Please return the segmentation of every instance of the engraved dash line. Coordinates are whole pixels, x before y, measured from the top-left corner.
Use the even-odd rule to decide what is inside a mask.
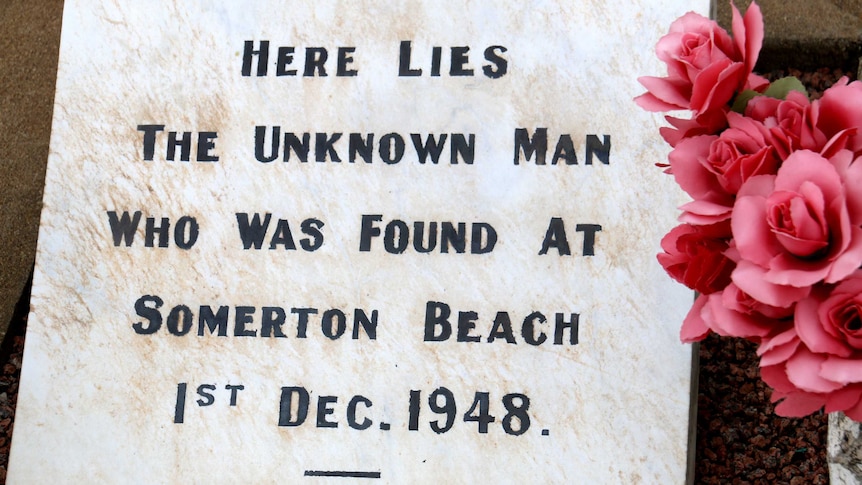
[[[381,478],[381,472],[365,471],[330,470],[304,470],[304,476],[311,477],[328,477],[351,478],[366,478],[377,479]]]

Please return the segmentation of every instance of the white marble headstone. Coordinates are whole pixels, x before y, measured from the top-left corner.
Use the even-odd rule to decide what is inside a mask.
[[[657,132],[662,120],[636,108],[637,76],[663,72],[651,48],[675,18],[689,10],[706,11],[706,0],[502,2],[487,0],[453,2],[108,1],[68,0],[65,5],[52,139],[9,477],[15,483],[682,483],[686,475],[690,401],[691,348],[679,343],[678,330],[693,295],[664,274],[654,257],[684,198],[655,164],[668,153]]]

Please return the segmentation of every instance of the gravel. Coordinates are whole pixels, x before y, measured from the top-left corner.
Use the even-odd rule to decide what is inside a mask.
[[[773,405],[769,402],[770,390],[759,378],[759,367],[754,344],[742,339],[724,338],[712,335],[700,344],[700,374],[698,404],[695,484],[803,484],[828,485],[828,472],[826,456],[827,415],[820,413],[804,418],[794,419],[777,416],[773,412]]]

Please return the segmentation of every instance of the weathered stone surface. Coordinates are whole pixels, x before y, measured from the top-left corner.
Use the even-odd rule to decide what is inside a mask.
[[[0,34],[4,55],[0,57],[0,84],[4,93],[0,110],[0,148],[0,269],[0,338],[4,333],[13,307],[26,281],[34,258],[45,162],[47,154],[62,4],[61,0],[10,0],[0,3]],[[814,0],[802,2],[784,2],[777,0],[761,0],[760,4],[766,17],[766,51],[761,57],[761,69],[810,66],[819,68],[824,59],[842,58],[848,69],[854,69],[859,55],[859,41],[862,36],[862,6],[858,0]],[[728,1],[714,1],[720,23],[729,29],[730,9]],[[748,0],[739,0],[741,9],[748,5]]]
[[[661,74],[662,65],[648,52],[674,18],[691,9],[706,10],[706,1],[668,0],[662,9],[634,7],[629,0],[530,3],[483,0],[389,4],[327,0],[283,6],[283,2],[76,1],[66,7],[42,225],[10,463],[9,482],[101,481],[190,482],[206,477],[226,483],[296,482],[319,474],[361,472],[389,483],[683,483],[688,455],[691,348],[679,342],[679,325],[693,302],[691,293],[668,277],[654,259],[661,237],[674,224],[683,195],[654,163],[665,159],[668,148],[658,135],[661,118],[636,108],[632,98],[643,91],[632,73]],[[463,220],[466,229],[427,252],[427,236],[415,243],[417,227],[438,235]],[[437,164],[420,155],[414,140],[434,135],[444,146]],[[350,161],[351,132],[374,143],[367,161]],[[272,223],[259,242],[243,241],[255,213]],[[310,141],[307,163],[297,147],[286,161],[288,132]],[[326,47],[328,76],[304,67],[306,57],[319,60]],[[189,131],[189,162],[171,148]],[[262,77],[253,49],[270,53]],[[540,128],[547,128],[548,145],[539,147]]]
[[[9,0],[0,2],[0,104],[0,341],[4,336],[16,303],[21,295],[34,261],[41,206],[41,197],[47,157],[62,8],[63,2],[55,0]]]
[[[45,162],[47,155],[51,109],[63,0],[7,0],[0,3],[0,40],[3,44],[3,54],[0,58],[0,86],[3,94],[0,110],[0,123],[4,128],[0,134],[0,250],[0,336],[4,334],[10,315],[26,281],[34,260]],[[847,70],[856,70],[862,35],[862,6],[858,0],[811,0],[795,2],[785,2],[778,0],[760,0],[766,19],[766,46],[759,68],[763,70],[790,67],[821,67],[825,60],[841,59]],[[728,1],[713,0],[715,10],[721,25],[730,28],[730,9]],[[749,0],[739,0],[738,5],[742,8],[748,6]]]
[[[841,412],[829,414],[829,423],[827,457],[830,471],[830,482],[834,485],[859,485],[862,481],[862,424],[849,419]]]

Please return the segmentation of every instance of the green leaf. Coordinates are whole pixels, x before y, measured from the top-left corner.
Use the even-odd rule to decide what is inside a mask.
[[[770,97],[783,100],[785,99],[790,91],[798,91],[807,95],[806,89],[800,81],[795,76],[789,76],[777,80],[771,83],[768,89],[763,94]]]
[[[735,112],[743,114],[748,102],[756,96],[761,94],[753,90],[745,90],[738,95],[734,101],[731,109]]]
[[[784,100],[790,91],[799,91],[807,96],[807,92],[803,84],[795,76],[789,76],[777,80],[771,83],[767,89],[762,93],[751,90],[746,90],[740,93],[733,102],[732,111],[743,114],[748,102],[755,97],[761,95],[777,99]]]

